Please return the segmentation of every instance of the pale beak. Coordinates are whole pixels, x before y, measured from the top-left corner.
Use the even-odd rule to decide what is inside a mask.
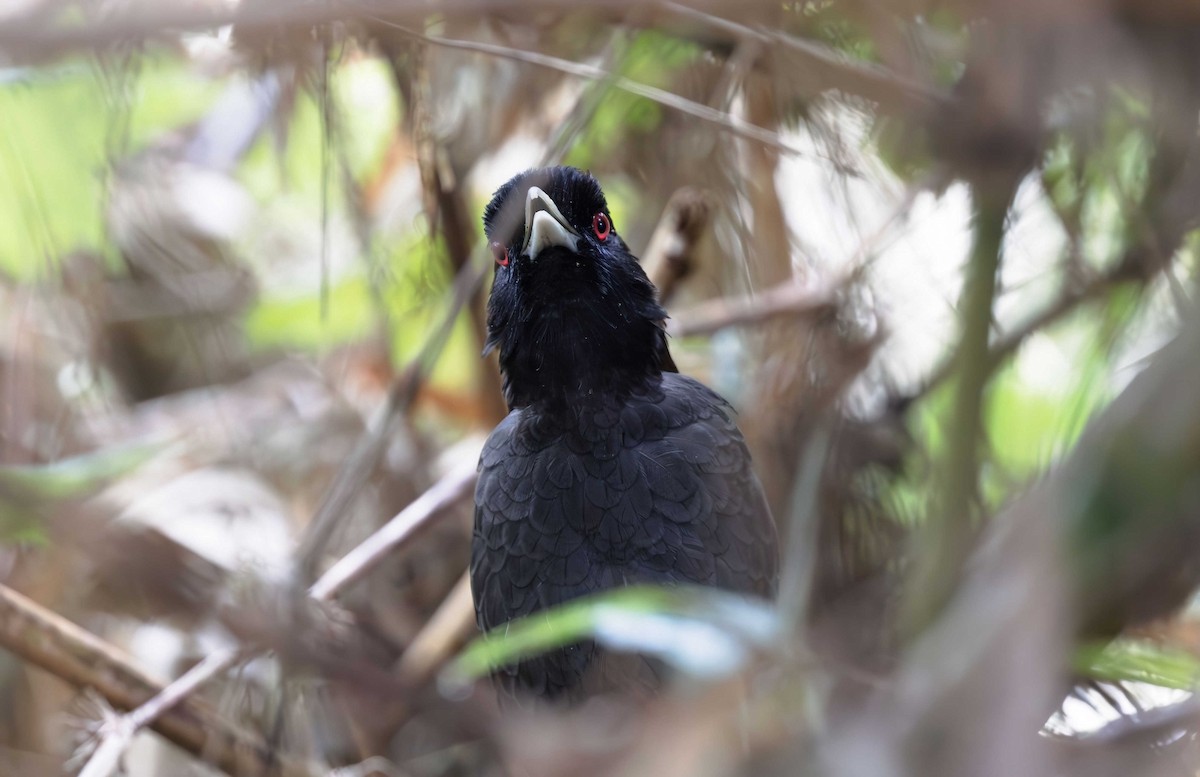
[[[544,191],[535,186],[528,190],[525,212],[525,225],[524,240],[521,253],[534,260],[545,249],[556,245],[574,251],[580,235],[570,226],[553,201]]]

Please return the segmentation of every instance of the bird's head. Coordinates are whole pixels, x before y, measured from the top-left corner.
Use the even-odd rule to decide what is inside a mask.
[[[514,407],[601,392],[618,392],[659,377],[664,368],[672,369],[662,326],[666,314],[656,301],[656,290],[615,229],[602,189],[591,175],[568,166],[525,171],[500,187],[484,212],[484,227],[496,267],[488,309],[488,337],[485,352],[499,347],[507,401]]]

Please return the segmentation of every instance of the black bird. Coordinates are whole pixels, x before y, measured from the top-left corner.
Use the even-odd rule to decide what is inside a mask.
[[[655,288],[616,231],[600,186],[589,174],[566,166],[524,172],[501,186],[486,209],[483,223],[497,265],[488,308],[486,354],[498,347],[505,397],[511,411],[489,437],[481,454],[470,572],[478,626],[486,632],[524,615],[597,591],[634,583],[698,584],[769,598],[775,592],[778,568],[775,526],[728,403],[698,381],[678,374],[670,357]],[[657,677],[649,662],[612,656],[588,642],[524,661],[497,674],[501,687],[510,694],[571,701],[601,690],[655,688]]]

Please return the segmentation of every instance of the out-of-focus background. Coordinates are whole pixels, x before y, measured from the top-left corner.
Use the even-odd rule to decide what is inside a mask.
[[[395,0],[290,3],[277,0],[9,0],[0,13],[0,773],[451,775],[1192,775],[1200,771],[1200,628],[1191,602],[1200,582],[1200,321],[1196,288],[1200,187],[1200,5],[1178,0],[725,1]],[[475,644],[466,571],[473,464],[485,435],[505,413],[495,361],[479,357],[490,266],[478,217],[494,189],[514,173],[548,163],[588,168],[604,185],[617,227],[660,287],[679,368],[708,382],[736,405],[781,532],[784,580],[774,609],[703,592],[633,592],[544,619],[541,630]],[[489,663],[581,636],[656,655],[673,672],[675,691],[645,707],[606,701],[567,713],[498,708],[482,675]],[[124,718],[199,661],[208,680]]]

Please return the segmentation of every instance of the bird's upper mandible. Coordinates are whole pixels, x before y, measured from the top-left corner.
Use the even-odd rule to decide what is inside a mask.
[[[528,191],[525,202],[524,237],[520,254],[534,260],[544,249],[554,246],[575,250],[580,236],[567,220],[551,197],[539,187],[533,185]]]

